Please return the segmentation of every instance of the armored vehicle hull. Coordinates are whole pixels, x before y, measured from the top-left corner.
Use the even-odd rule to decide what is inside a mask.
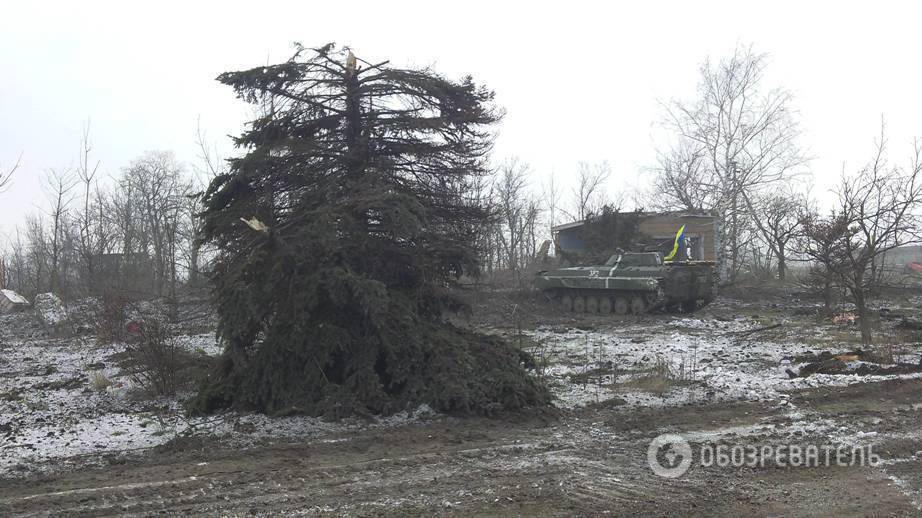
[[[680,309],[690,312],[710,302],[716,295],[716,274],[713,262],[698,261],[666,262],[656,252],[615,255],[605,265],[568,268],[538,272],[534,283],[548,298],[559,304],[562,309],[569,311],[608,314],[644,313],[656,309]]]

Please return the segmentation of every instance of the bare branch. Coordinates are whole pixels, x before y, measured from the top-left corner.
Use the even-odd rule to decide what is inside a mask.
[[[5,171],[2,169],[0,169],[0,193],[2,193],[8,186],[11,180],[12,176],[15,172],[20,166],[23,154],[21,153],[14,164],[9,170]]]

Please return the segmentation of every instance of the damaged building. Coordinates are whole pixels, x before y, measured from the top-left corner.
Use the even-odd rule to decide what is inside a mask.
[[[28,300],[14,291],[7,289],[0,289],[0,314],[8,313],[30,307]]]
[[[718,265],[718,270],[721,271],[722,255],[720,251],[719,226],[719,218],[713,215],[680,211],[675,212],[656,212],[644,213],[640,216],[639,230],[649,241],[646,248],[651,251],[655,250],[660,252],[665,256],[672,250],[677,231],[684,225],[685,229],[684,235],[687,243],[689,258],[693,260],[715,261]],[[552,227],[552,232],[555,249],[569,256],[577,257],[587,249],[581,233],[586,221],[577,221]]]

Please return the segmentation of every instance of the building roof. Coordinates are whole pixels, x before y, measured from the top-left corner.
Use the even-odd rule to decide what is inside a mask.
[[[6,289],[0,289],[0,295],[6,299],[11,303],[19,305],[20,304],[25,305],[29,304],[28,300],[23,297],[14,291]]]
[[[714,218],[714,214],[697,213],[685,211],[664,211],[662,212],[652,212],[642,213],[640,217],[665,216],[671,216],[685,218]],[[555,226],[551,230],[555,232],[568,229],[580,227],[585,224],[585,219]]]

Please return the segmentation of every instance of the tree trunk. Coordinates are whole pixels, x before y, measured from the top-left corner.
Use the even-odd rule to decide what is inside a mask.
[[[778,254],[778,277],[779,281],[784,282],[786,278],[786,260],[783,254]]]
[[[873,342],[871,331],[871,324],[869,320],[869,312],[866,305],[865,295],[862,289],[858,288],[852,288],[851,290],[855,303],[858,312],[862,343],[864,345],[871,345]]]
[[[197,287],[199,279],[199,264],[200,246],[198,243],[198,235],[196,234],[190,248],[189,267],[188,282],[190,286]]]
[[[828,313],[831,309],[832,303],[832,283],[827,277],[824,283],[823,297],[824,301],[824,308]]]

